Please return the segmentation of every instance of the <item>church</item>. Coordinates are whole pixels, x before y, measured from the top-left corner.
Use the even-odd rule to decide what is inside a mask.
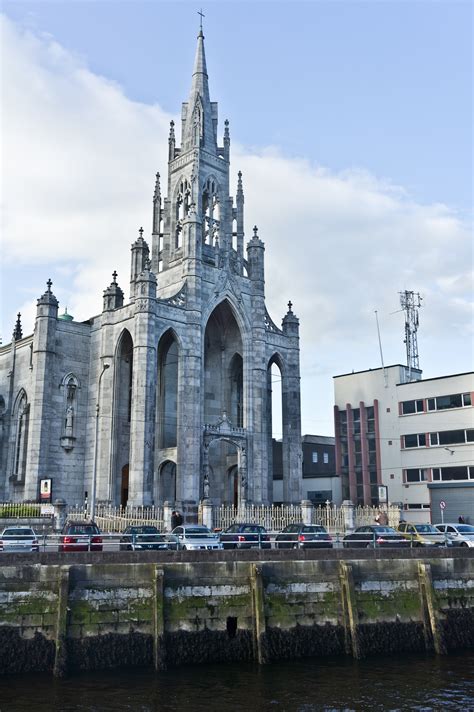
[[[279,328],[272,320],[265,306],[264,244],[256,226],[247,240],[244,231],[244,190],[241,172],[231,179],[229,121],[225,121],[221,146],[218,135],[218,105],[210,99],[202,26],[199,33],[188,101],[182,104],[179,146],[172,120],[169,135],[168,173],[165,194],[158,172],[155,179],[150,240],[145,239],[142,227],[132,245],[128,301],[115,273],[104,292],[102,313],[80,323],[60,310],[50,279],[37,303],[34,333],[23,337],[19,314],[11,343],[0,347],[0,499],[4,501],[39,501],[41,488],[72,505],[90,500],[118,505],[161,505],[166,501],[180,507],[207,499],[214,505],[273,502],[272,421],[272,367],[277,366],[281,375],[283,501],[293,504],[301,500],[302,447],[301,442],[299,324],[290,304]],[[231,181],[235,187],[235,198],[230,193]]]

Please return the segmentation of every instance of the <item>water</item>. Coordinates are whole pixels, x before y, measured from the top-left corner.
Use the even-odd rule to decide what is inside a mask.
[[[124,711],[143,712],[397,712],[408,710],[416,712],[453,711],[474,712],[474,653],[468,652],[444,657],[402,656],[398,659],[378,658],[356,662],[350,659],[310,659],[274,663],[261,668],[252,664],[198,666],[175,669],[155,675],[151,670],[128,670],[87,673],[72,676],[65,680],[55,680],[48,675],[18,676],[0,680],[0,712],[120,712]]]

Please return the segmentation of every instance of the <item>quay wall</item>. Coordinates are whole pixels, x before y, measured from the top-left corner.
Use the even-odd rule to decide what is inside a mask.
[[[256,660],[261,663],[307,656],[350,655],[359,658],[373,654],[432,651],[441,654],[474,646],[474,558],[470,551],[411,554],[391,551],[388,557],[377,552],[336,552],[324,555],[320,552],[174,552],[134,554],[43,554],[39,557],[3,555],[0,568],[0,671],[4,674],[44,671],[60,676],[72,671],[152,665],[157,669],[189,663]]]

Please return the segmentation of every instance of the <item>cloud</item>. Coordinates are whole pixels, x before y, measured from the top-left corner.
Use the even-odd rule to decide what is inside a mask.
[[[468,332],[472,325],[472,248],[468,226],[446,204],[418,204],[404,189],[357,167],[336,173],[300,158],[290,158],[278,147],[248,149],[233,142],[231,186],[236,184],[236,171],[243,170],[247,236],[255,222],[266,247],[266,284],[269,312],[278,325],[290,298],[301,321],[303,394],[306,433],[331,429],[331,375],[380,365],[374,313],[378,309],[387,364],[404,359],[403,316],[399,312],[398,292],[407,288],[420,292],[424,298],[420,330],[421,361],[439,375],[470,367]],[[130,246],[141,224],[149,234],[155,171],[166,174],[168,124],[171,117],[157,105],[150,106],[129,100],[117,83],[92,73],[82,60],[58,45],[52,38],[23,30],[4,17],[2,21],[4,72],[2,92],[4,154],[2,161],[4,215],[3,220],[5,278],[10,286],[5,292],[5,340],[21,303],[24,314],[24,333],[32,330],[35,299],[44,289],[44,280],[54,273],[54,293],[77,319],[86,319],[101,310],[101,296],[114,268],[118,270],[120,284],[127,292]]]

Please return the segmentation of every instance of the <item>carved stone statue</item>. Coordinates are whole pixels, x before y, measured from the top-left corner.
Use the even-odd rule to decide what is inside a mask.
[[[203,496],[204,500],[209,498],[210,484],[208,475],[207,472],[204,476],[203,485]]]
[[[66,410],[65,428],[65,432],[66,436],[72,437],[73,433],[74,410],[73,406],[68,406]]]

